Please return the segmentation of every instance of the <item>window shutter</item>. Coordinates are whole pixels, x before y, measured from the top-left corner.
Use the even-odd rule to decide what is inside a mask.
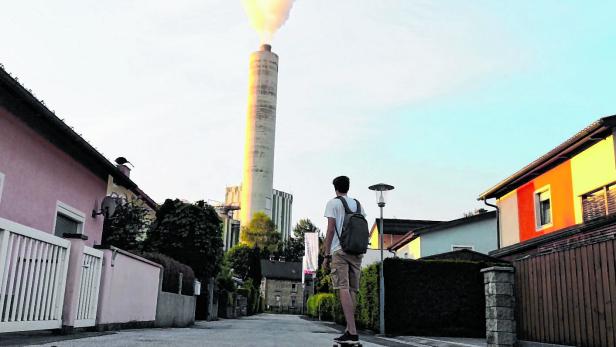
[[[584,222],[586,222],[606,215],[605,190],[601,190],[593,193],[588,194],[582,198],[583,216]],[[612,193],[616,195],[616,190]]]
[[[616,184],[608,187],[607,192],[607,196],[608,214],[616,213]]]

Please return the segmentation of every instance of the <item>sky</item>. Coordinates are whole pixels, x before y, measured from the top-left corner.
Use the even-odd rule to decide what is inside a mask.
[[[293,221],[308,217],[323,229],[325,202],[335,195],[330,181],[339,174],[351,177],[351,196],[359,198],[371,219],[379,217],[374,194],[366,188],[379,181],[395,185],[385,208],[385,218],[449,220],[484,205],[476,199],[484,191],[603,116],[616,114],[616,28],[613,24],[616,1],[437,1],[393,0],[371,1],[343,0],[295,0],[289,19],[272,40],[273,50],[280,56],[274,184],[275,188],[294,194]],[[158,203],[167,198],[224,201],[224,188],[241,182],[249,55],[260,45],[239,0],[202,0],[44,1],[24,0],[3,3],[0,15],[0,64],[110,160],[123,155],[135,165],[130,177]]]

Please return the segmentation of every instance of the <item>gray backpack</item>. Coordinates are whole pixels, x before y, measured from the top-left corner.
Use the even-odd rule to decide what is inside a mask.
[[[336,233],[339,239],[342,250],[346,253],[356,255],[365,254],[367,250],[369,241],[369,233],[368,224],[365,218],[361,212],[361,206],[359,201],[355,200],[357,205],[357,211],[355,212],[351,211],[346,201],[343,197],[339,196],[336,198],[341,201],[345,209],[345,217],[341,233],[338,233],[338,229],[336,224]]]

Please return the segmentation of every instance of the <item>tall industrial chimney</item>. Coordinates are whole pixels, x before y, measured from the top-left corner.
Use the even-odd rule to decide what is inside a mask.
[[[243,224],[247,224],[251,220],[254,213],[262,211],[271,217],[272,211],[273,178],[276,116],[277,85],[278,65],[278,56],[272,52],[269,44],[263,44],[259,51],[253,52],[250,57],[248,101],[243,176],[240,204],[240,219]]]

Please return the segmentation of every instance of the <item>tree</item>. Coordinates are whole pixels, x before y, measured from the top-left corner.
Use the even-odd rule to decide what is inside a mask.
[[[256,279],[258,278],[260,283],[260,252],[258,248],[254,248],[244,244],[238,244],[228,250],[225,256],[226,261],[234,274],[236,276],[244,281],[250,278]]]
[[[305,238],[304,236],[306,232],[319,232],[319,229],[308,219],[300,219],[293,229],[293,237],[291,237],[282,244],[281,249],[280,256],[284,256],[287,261],[302,262],[305,251]]]
[[[150,210],[144,207],[140,200],[131,200],[117,207],[112,217],[104,219],[102,239],[101,242],[103,246],[114,246],[126,250],[138,250],[140,247],[151,220],[149,216]]]
[[[219,270],[223,254],[222,228],[220,220],[214,208],[201,200],[193,204],[183,202],[177,199],[173,200],[167,199],[156,214],[156,218],[149,230],[144,245],[145,250],[160,252],[192,267],[198,278],[205,279],[216,276]]]
[[[263,212],[258,212],[253,215],[252,219],[246,226],[242,227],[240,238],[241,242],[251,247],[256,247],[273,253],[278,250],[279,246],[280,235],[276,229],[276,226],[270,218]]]

